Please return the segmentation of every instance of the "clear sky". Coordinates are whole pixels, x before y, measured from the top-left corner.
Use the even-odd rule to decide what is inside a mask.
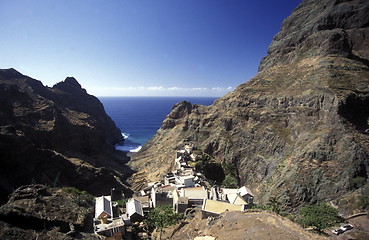
[[[255,76],[260,61],[267,53],[267,49],[273,37],[280,29],[282,22],[302,0],[260,0],[256,1],[240,0],[75,0],[0,0],[0,68],[14,68],[26,75],[42,81],[46,85],[51,86],[69,76],[74,76],[88,92],[97,96],[221,96]]]

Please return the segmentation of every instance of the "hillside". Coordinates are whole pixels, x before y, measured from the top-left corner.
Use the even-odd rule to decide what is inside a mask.
[[[219,239],[237,240],[242,239],[252,239],[267,240],[271,239],[275,240],[294,239],[306,240],[311,239],[327,239],[329,238],[316,234],[310,233],[297,224],[287,219],[266,211],[251,211],[247,212],[226,212],[215,218],[203,219],[196,216],[190,220],[186,220],[180,224],[165,229],[161,239],[193,239],[198,236],[210,236]],[[159,239],[159,233],[152,238],[155,239]]]
[[[106,114],[103,106],[97,98],[88,94],[74,78],[70,77],[52,87],[46,87],[39,81],[22,74],[13,69],[2,69],[0,73],[0,183],[1,201],[6,201],[9,194],[22,185],[38,183],[45,184],[54,187],[72,186],[97,194],[109,193],[112,186],[122,190],[126,188],[123,183],[130,173],[130,169],[123,164],[127,157],[114,150],[114,144],[123,140],[120,131]]]
[[[369,128],[368,124],[369,108],[369,2],[362,0],[304,0],[283,23],[280,31],[273,39],[268,50],[268,54],[260,63],[258,75],[207,107],[183,102],[176,104],[156,134],[131,161],[130,165],[139,171],[131,180],[138,187],[150,181],[156,181],[171,169],[171,159],[177,149],[188,142],[210,155],[218,163],[229,163],[236,167],[236,174],[240,185],[248,185],[255,194],[258,202],[267,202],[270,197],[275,197],[286,206],[294,208],[303,203],[337,199],[344,194],[359,187],[353,183],[358,179],[368,180],[369,166]]]

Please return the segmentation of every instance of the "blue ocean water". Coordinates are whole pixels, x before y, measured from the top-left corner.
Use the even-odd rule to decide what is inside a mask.
[[[161,125],[167,114],[169,114],[174,104],[184,100],[193,103],[191,104],[210,105],[217,99],[213,97],[99,97],[108,115],[113,119],[125,138],[124,144],[116,146],[116,149],[127,152],[138,152],[141,146],[152,138]]]

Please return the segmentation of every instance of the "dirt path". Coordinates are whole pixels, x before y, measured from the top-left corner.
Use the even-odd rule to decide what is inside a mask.
[[[365,216],[358,216],[350,219],[347,221],[355,227],[351,230],[343,234],[336,236],[332,237],[332,239],[342,240],[355,239],[361,240],[365,240],[369,239],[369,219],[367,215],[363,215]]]

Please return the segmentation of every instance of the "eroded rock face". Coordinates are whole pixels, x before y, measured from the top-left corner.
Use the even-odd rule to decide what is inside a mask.
[[[64,81],[51,88],[43,86],[41,82],[25,76],[13,69],[0,70],[0,165],[0,192],[3,199],[19,186],[32,183],[41,183],[53,186],[73,186],[97,194],[108,193],[111,187],[124,188],[122,183],[129,173],[129,169],[124,166],[125,156],[114,151],[114,144],[123,140],[119,130],[105,112],[103,106],[97,98],[88,94],[74,78],[69,77]]]
[[[52,189],[42,185],[27,185],[19,188],[12,194],[8,203],[0,207],[0,239],[72,239],[75,237],[86,239],[98,239],[96,235],[92,233],[93,200],[92,196],[71,194],[67,193],[61,189]]]
[[[165,119],[162,127],[153,138],[133,159],[131,165],[142,171],[136,175],[136,182],[150,181],[160,179],[164,173],[170,169],[175,150],[186,142],[190,142],[214,157],[216,161],[232,163],[236,166],[240,184],[245,184],[251,187],[259,202],[265,202],[273,196],[292,208],[304,202],[311,202],[334,199],[354,188],[353,179],[360,177],[368,179],[369,169],[369,137],[368,133],[369,85],[369,2],[357,0],[348,1],[312,0],[304,0],[283,23],[281,31],[275,37],[269,48],[268,55],[261,62],[258,75],[218,100],[211,107],[199,106],[187,107],[184,114],[176,113],[177,108]]]

